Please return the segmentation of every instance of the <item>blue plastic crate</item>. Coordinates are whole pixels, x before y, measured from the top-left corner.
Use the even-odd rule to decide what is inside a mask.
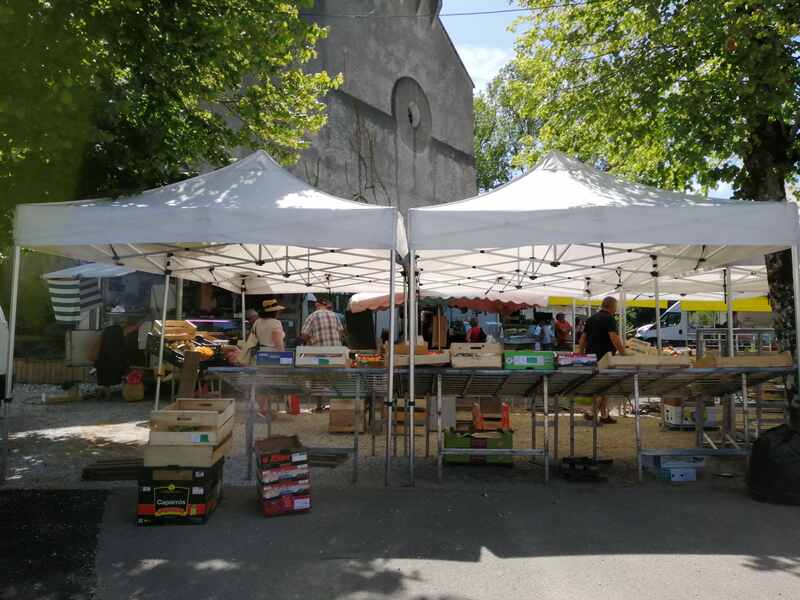
[[[274,366],[292,366],[294,361],[294,353],[291,351],[278,352],[270,351],[261,351],[256,354],[256,365],[263,366],[263,365]]]

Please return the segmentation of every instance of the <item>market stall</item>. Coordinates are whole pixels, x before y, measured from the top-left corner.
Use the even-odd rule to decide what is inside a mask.
[[[118,266],[163,275],[164,283],[161,323],[167,323],[167,295],[171,277],[213,284],[240,294],[379,291],[393,295],[397,263],[406,253],[405,232],[400,215],[394,208],[369,205],[333,197],[318,190],[287,172],[261,150],[225,167],[173,184],[118,199],[77,200],[73,202],[19,205],[16,209],[11,300],[8,372],[5,397],[11,396],[15,322],[17,315],[21,248]],[[158,348],[158,374],[155,403],[158,410],[163,374],[164,343],[167,327],[162,327]],[[393,397],[391,369],[386,397],[390,403]],[[390,351],[387,364],[391,367],[394,357]]]
[[[408,224],[410,289],[425,291],[458,285],[478,291],[492,287],[501,276],[515,290],[534,292],[548,287],[576,297],[600,297],[612,293],[628,294],[651,288],[658,314],[661,282],[690,273],[726,268],[724,288],[730,324],[732,328],[732,267],[754,264],[766,253],[792,248],[795,279],[795,307],[800,301],[797,278],[798,209],[794,203],[761,203],[714,199],[660,190],[627,182],[555,152],[545,156],[530,173],[486,194],[463,201],[410,210]],[[412,356],[409,375],[413,385],[415,362]],[[415,338],[415,319],[411,319],[411,338]],[[631,376],[622,372],[614,376],[622,380]],[[411,460],[410,476],[413,483],[414,466]],[[597,389],[584,388],[583,392],[597,393]],[[412,314],[416,294],[411,295]]]

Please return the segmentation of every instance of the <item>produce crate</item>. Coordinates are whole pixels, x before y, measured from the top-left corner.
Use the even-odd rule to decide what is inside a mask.
[[[261,351],[256,353],[256,365],[261,366],[292,366],[294,362],[294,353],[290,351],[272,352],[274,351]]]
[[[470,433],[462,433],[454,431],[446,431],[444,437],[444,448],[475,448],[498,449],[513,449],[513,431]],[[513,456],[478,456],[456,455],[444,455],[444,462],[452,464],[502,464],[509,465],[513,464]]]
[[[737,368],[778,367],[791,367],[794,362],[791,352],[768,353],[762,354],[742,354],[731,357],[724,357],[715,352],[711,352],[695,360],[695,367],[700,368],[721,368],[728,367]]]
[[[597,366],[597,358],[595,354],[582,354],[570,352],[556,352],[556,363],[559,368],[566,367],[593,366]]]
[[[202,427],[166,425],[157,421],[152,424],[148,443],[158,446],[188,446],[205,445],[216,446],[220,444],[232,434],[235,419],[232,417],[220,427]]]
[[[235,414],[235,401],[231,399],[219,399],[179,398],[172,404],[166,406],[162,409],[151,412],[151,426],[157,425],[160,430],[171,427],[186,430],[192,428],[206,428],[221,429]]]
[[[446,366],[451,362],[450,351],[447,350],[419,354],[415,354],[415,366]],[[400,367],[406,367],[410,365],[410,356],[407,354],[397,354],[395,357],[395,366]]]
[[[306,478],[302,479],[288,480],[269,483],[259,483],[257,487],[257,491],[261,500],[274,500],[283,496],[306,496],[310,495],[310,479]]]
[[[215,464],[230,452],[232,448],[232,435],[230,435],[217,446],[207,445],[158,445],[148,444],[144,449],[143,459],[145,467],[177,466],[200,467],[209,467]]]
[[[665,425],[673,427],[696,427],[696,407],[691,403],[687,402],[683,407],[665,404],[663,408],[663,420]],[[721,406],[704,406],[704,418],[702,426],[705,428],[718,427],[721,421]]]
[[[356,353],[355,363],[358,368],[384,368],[386,365],[385,359],[383,355],[372,353]]]
[[[355,399],[332,399],[330,403],[329,416],[329,433],[352,433],[356,424],[358,428],[358,432],[363,432],[365,427],[364,418],[365,418],[364,405],[363,401],[360,402],[356,413]]]
[[[153,468],[145,467],[141,469],[138,484],[137,522],[141,525],[193,523],[204,523],[217,507],[222,495],[224,457],[209,468],[176,467],[170,468]]]
[[[347,347],[339,346],[297,346],[295,353],[295,366],[300,367],[304,366],[309,367],[347,367],[351,366],[349,356],[350,352]]]
[[[676,356],[639,354],[625,355],[613,355],[608,352],[598,363],[598,369],[629,368],[687,368],[691,366],[691,360],[689,354],[683,354]]]
[[[311,509],[311,499],[310,495],[289,495],[282,496],[273,500],[264,500],[259,498],[261,508],[264,516],[271,517],[289,514],[300,514],[309,512]]]
[[[403,355],[408,356],[410,353],[409,344],[405,343],[399,343],[395,345],[395,355]],[[415,355],[423,355],[428,353],[428,346],[427,342],[423,343],[419,343],[415,345]]]
[[[197,326],[188,321],[182,320],[166,320],[165,337],[166,342],[167,341],[194,340],[197,333]],[[155,320],[152,327],[152,331],[155,335],[160,337],[163,329],[161,320]]]
[[[549,351],[531,351],[524,350],[520,351],[508,351],[504,352],[504,368],[507,370],[524,370],[528,369],[539,370],[553,370],[555,367],[555,356],[553,352]]]
[[[307,450],[296,435],[290,436],[274,436],[256,441],[254,445],[254,450],[259,467],[266,469],[272,466],[281,466],[307,463],[308,459],[308,454]]]
[[[665,468],[659,470],[657,473],[659,479],[666,481],[677,483],[682,482],[692,482],[697,480],[697,470],[694,468]]]
[[[503,348],[502,344],[485,343],[469,344],[461,343],[451,344],[450,352],[452,367],[458,369],[481,368],[502,368],[503,360]]]

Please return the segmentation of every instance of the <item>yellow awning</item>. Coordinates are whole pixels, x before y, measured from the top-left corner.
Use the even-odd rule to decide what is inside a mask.
[[[739,312],[771,312],[772,309],[766,296],[757,297],[734,299],[733,306],[733,310]],[[727,308],[726,304],[721,301],[703,301],[681,300],[681,306],[682,310],[690,312],[725,312]]]
[[[637,299],[635,300],[628,300],[626,304],[627,308],[655,308],[655,301],[652,299]],[[548,297],[548,306],[560,306],[571,307],[573,298],[569,297],[555,296]],[[599,299],[594,300],[576,299],[575,301],[577,306],[587,306],[596,307],[600,306],[602,301]],[[668,309],[668,301],[662,299],[659,304],[662,309]]]

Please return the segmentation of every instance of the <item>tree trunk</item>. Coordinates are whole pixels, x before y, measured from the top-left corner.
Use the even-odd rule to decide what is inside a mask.
[[[763,123],[753,138],[753,152],[743,159],[745,179],[737,195],[746,199],[765,201],[786,201],[785,182],[788,171],[788,152],[791,147],[786,138],[786,133],[781,123]],[[769,298],[773,313],[773,322],[780,348],[794,355],[797,342],[797,333],[795,329],[795,319],[791,251],[785,250],[765,256],[765,261],[769,287]],[[788,392],[789,404],[790,426],[800,431],[800,400],[798,396],[798,383],[793,375],[790,379]]]

